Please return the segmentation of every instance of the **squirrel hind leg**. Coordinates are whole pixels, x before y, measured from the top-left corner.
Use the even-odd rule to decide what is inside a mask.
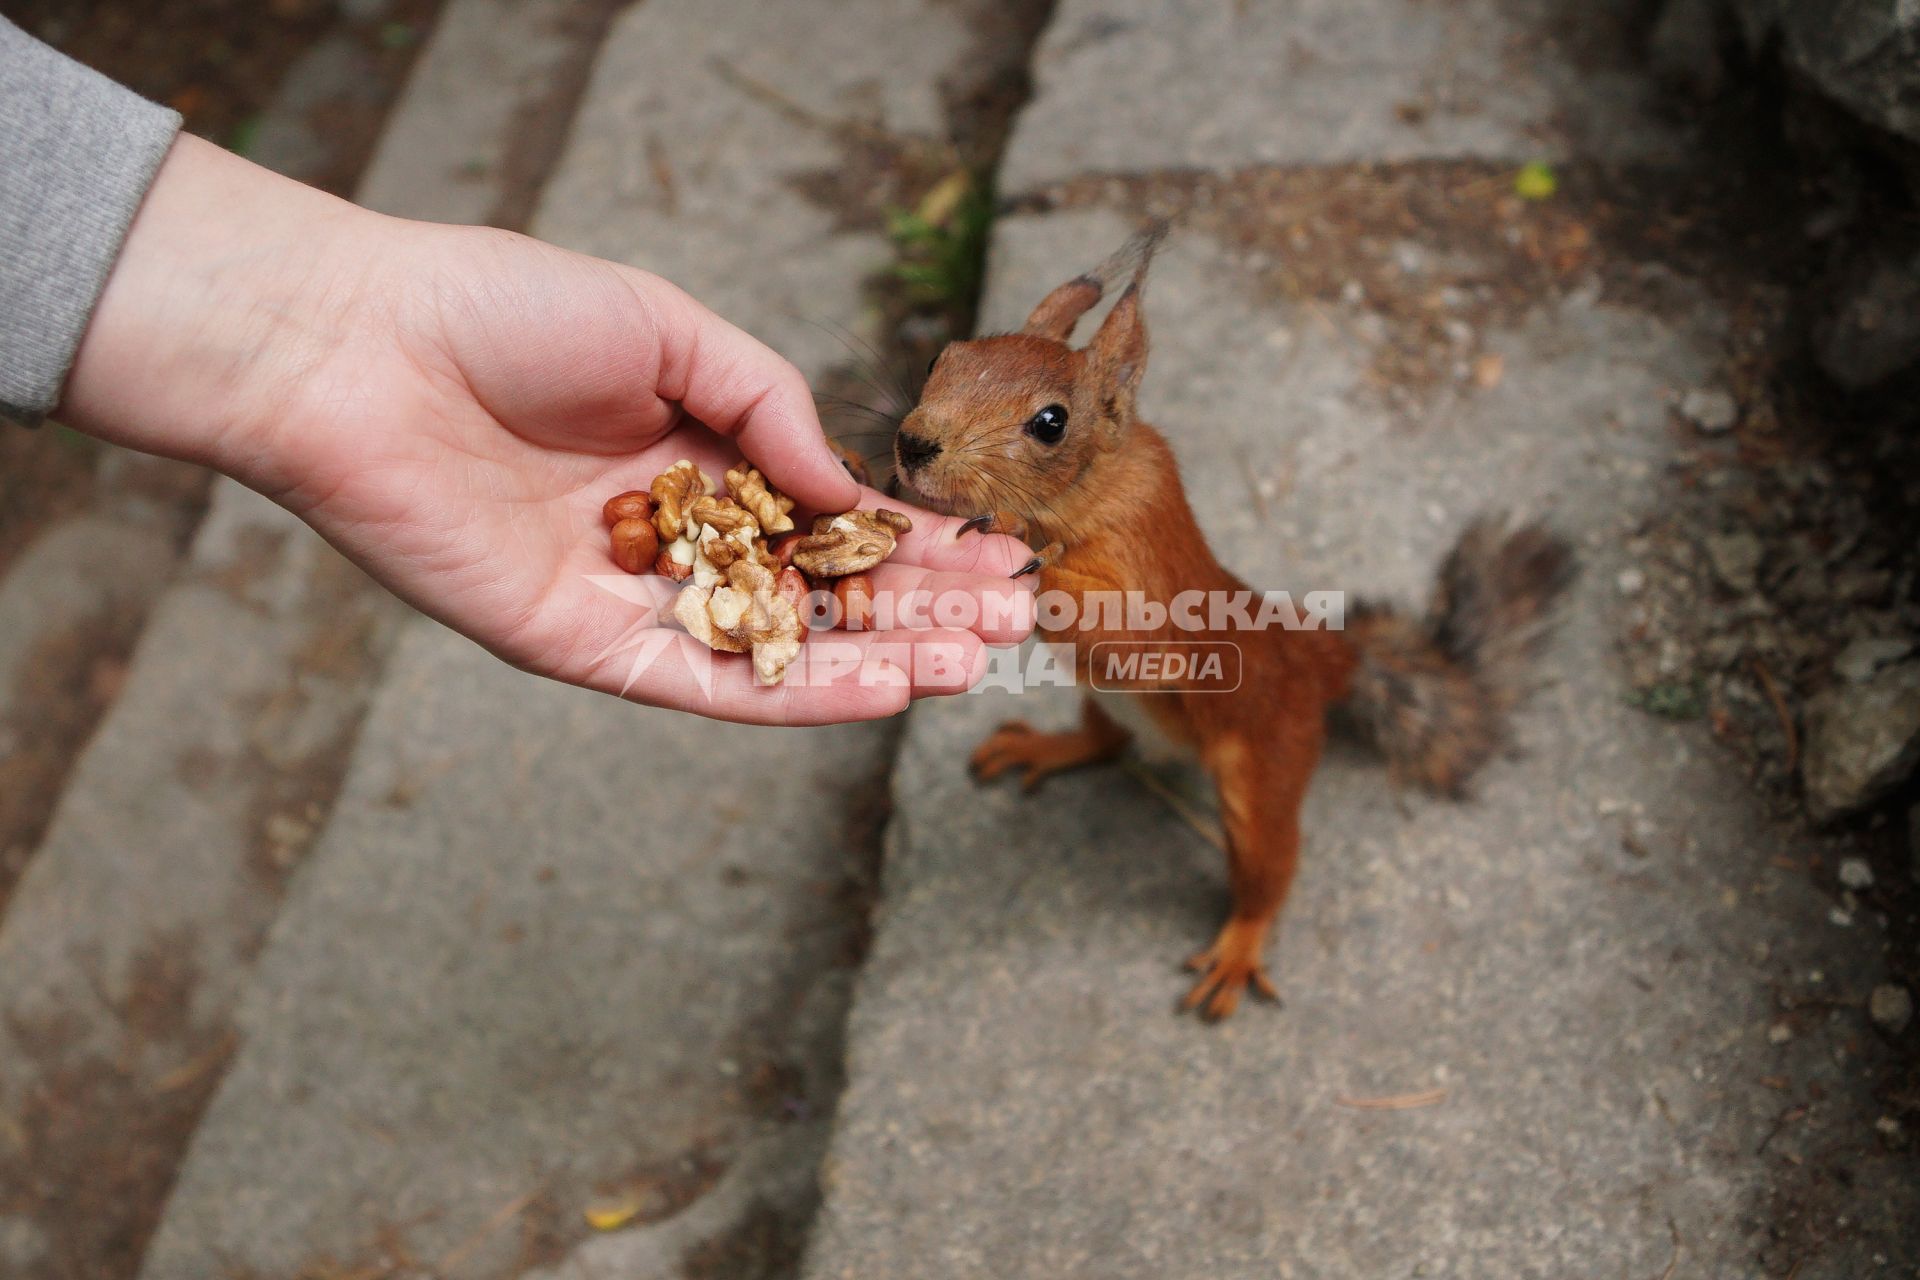
[[[1182,1010],[1198,1010],[1205,1020],[1216,1023],[1234,1014],[1247,988],[1278,1006],[1281,998],[1261,959],[1271,922],[1247,920],[1235,917],[1228,920],[1210,946],[1188,958],[1186,967],[1200,975],[1181,1003]]]

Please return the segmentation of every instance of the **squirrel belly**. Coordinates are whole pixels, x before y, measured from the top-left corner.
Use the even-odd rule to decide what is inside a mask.
[[[1195,743],[1175,737],[1154,713],[1152,703],[1164,695],[1148,692],[1103,689],[1090,685],[1085,690],[1085,695],[1099,710],[1129,735],[1132,746],[1141,759],[1148,764],[1163,765],[1191,762],[1199,758]]]

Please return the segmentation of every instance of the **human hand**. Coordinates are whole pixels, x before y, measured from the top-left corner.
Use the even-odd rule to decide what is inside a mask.
[[[290,508],[397,595],[525,670],[643,701],[727,719],[792,725],[862,719],[898,712],[911,696],[962,691],[984,671],[983,642],[1014,643],[1030,628],[1029,587],[1006,576],[1030,554],[1010,538],[957,538],[958,522],[908,507],[915,528],[875,576],[876,594],[954,593],[974,620],[966,630],[927,626],[832,637],[859,661],[835,663],[831,678],[755,687],[749,662],[716,657],[684,633],[660,641],[644,670],[632,671],[634,629],[658,625],[664,578],[613,591],[593,580],[613,573],[600,505],[688,456],[715,477],[743,453],[808,512],[870,505],[825,445],[805,382],[786,362],[661,279],[499,231],[409,223],[364,212],[269,174],[200,141],[182,137],[162,168],[94,315],[61,410],[70,425],[134,447],[213,465]]]

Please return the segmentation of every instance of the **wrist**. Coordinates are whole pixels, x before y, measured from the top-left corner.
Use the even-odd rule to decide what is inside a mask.
[[[182,134],[168,154],[136,217],[90,321],[68,380],[58,416],[69,425],[120,445],[213,467],[264,489],[282,482],[277,463],[285,435],[300,418],[318,367],[357,340],[376,227],[386,220],[249,163],[197,138]]]

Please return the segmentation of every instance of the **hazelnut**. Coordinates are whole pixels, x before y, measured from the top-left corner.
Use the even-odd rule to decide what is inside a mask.
[[[856,573],[837,579],[833,584],[832,592],[841,615],[841,626],[850,632],[870,629],[873,618],[873,587],[870,579],[865,573]]]
[[[659,550],[657,534],[650,520],[643,517],[635,516],[621,519],[613,525],[611,532],[612,557],[617,565],[626,572],[634,574],[645,573],[654,563]]]
[[[653,513],[653,502],[647,491],[635,490],[620,494],[608,500],[603,507],[603,518],[609,529],[622,521],[632,519],[651,520]]]
[[[674,559],[670,551],[661,548],[653,563],[653,567],[656,572],[676,582],[684,582],[693,575],[693,565],[683,564]]]

